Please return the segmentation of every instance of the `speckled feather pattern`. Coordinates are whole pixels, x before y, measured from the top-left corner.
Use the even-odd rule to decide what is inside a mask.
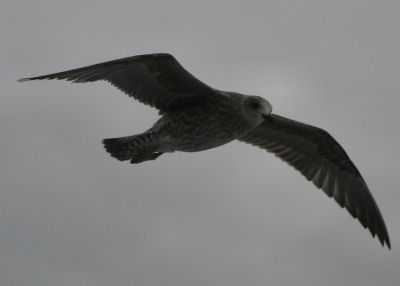
[[[159,134],[160,140],[159,152],[183,151],[190,152],[200,151],[216,147],[225,144],[242,136],[258,125],[258,122],[253,122],[242,117],[241,103],[242,99],[238,96],[222,95],[224,96],[217,96],[211,101],[206,104],[198,106],[190,106],[184,109],[167,113],[157,122],[151,130]]]

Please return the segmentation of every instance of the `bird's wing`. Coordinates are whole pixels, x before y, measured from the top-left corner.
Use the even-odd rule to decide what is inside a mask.
[[[166,54],[150,54],[124,58],[57,73],[21,79],[20,81],[50,79],[63,79],[77,83],[90,82],[101,80],[107,81],[118,88],[122,91],[143,103],[154,107],[158,109],[162,112],[168,111],[195,102],[199,103],[203,100],[206,100],[206,96],[217,91],[200,81],[184,69],[172,55]]]
[[[285,161],[303,174],[307,179],[312,181],[317,187],[322,189],[329,197],[333,196],[339,205],[346,208],[353,217],[358,219],[365,228],[368,228],[373,236],[377,235],[382,245],[386,244],[390,249],[390,239],[382,216],[365,182],[357,169],[341,146],[336,142],[334,138],[325,131],[319,128],[308,125],[273,114],[273,123],[265,121],[238,140],[257,146],[275,154],[278,157]]]

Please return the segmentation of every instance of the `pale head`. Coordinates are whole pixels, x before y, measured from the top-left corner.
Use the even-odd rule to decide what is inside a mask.
[[[255,119],[259,119],[259,121],[264,120],[268,120],[269,122],[273,122],[273,118],[271,114],[272,110],[272,106],[268,101],[263,98],[259,96],[247,96],[244,101],[244,108],[248,116],[253,118]]]

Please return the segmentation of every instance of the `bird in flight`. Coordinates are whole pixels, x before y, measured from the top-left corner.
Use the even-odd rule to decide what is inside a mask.
[[[133,56],[57,73],[21,79],[19,81],[50,79],[62,79],[78,83],[91,82],[101,80],[107,81],[128,95],[145,104],[157,108],[162,116],[151,128],[140,134],[103,140],[104,147],[112,156],[121,161],[128,160],[132,163],[139,163],[149,160],[154,160],[164,153],[177,151],[192,152],[207,150],[237,140],[254,145],[273,153],[278,157],[299,171],[306,179],[311,181],[328,195],[332,197],[366,228],[371,232],[372,236],[377,236],[382,245],[386,245],[390,250],[390,239],[382,216],[377,205],[361,175],[344,150],[332,136],[322,129],[274,114],[270,103],[262,97],[218,90],[206,85],[184,69],[172,55],[163,53]]]

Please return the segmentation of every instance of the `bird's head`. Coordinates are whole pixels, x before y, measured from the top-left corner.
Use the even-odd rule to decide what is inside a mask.
[[[259,119],[260,121],[265,120],[270,121],[268,122],[273,123],[273,118],[271,114],[272,110],[272,106],[268,101],[261,97],[257,96],[248,96],[244,101],[244,107],[247,114],[250,117]]]

